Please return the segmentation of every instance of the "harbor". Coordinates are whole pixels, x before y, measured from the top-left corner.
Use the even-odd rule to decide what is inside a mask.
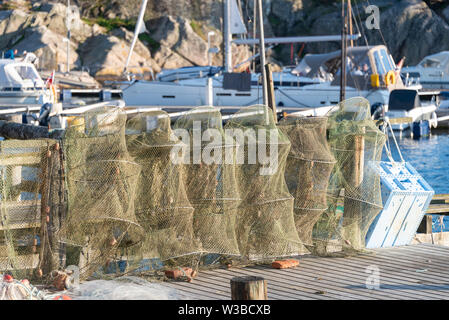
[[[0,70],[0,300],[449,300],[449,186],[445,177],[449,164],[448,97],[444,69],[449,60],[447,52],[415,55],[408,61],[381,31],[392,27],[386,22],[372,30],[382,38],[373,38],[359,11],[368,5],[346,0],[327,8],[339,23],[332,31],[323,26],[319,33],[276,34],[284,23],[276,18],[280,8],[261,0],[225,0],[209,11],[218,17],[222,29],[201,24],[193,12],[190,21],[181,12],[158,15],[152,0],[143,0],[122,19],[123,7],[113,13],[110,5],[93,8],[83,2],[18,1],[0,6],[0,39],[4,39]],[[379,0],[380,12],[425,10],[449,15],[443,4],[404,0],[394,8]],[[306,17],[320,8],[297,7],[296,1],[287,1]],[[25,32],[45,34],[45,44],[34,50],[36,39]],[[18,20],[26,31],[10,31]],[[425,72],[438,72],[440,80]]]

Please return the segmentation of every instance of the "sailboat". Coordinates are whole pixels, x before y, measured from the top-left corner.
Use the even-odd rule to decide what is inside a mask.
[[[204,67],[190,67],[162,72],[157,81],[149,81],[137,80],[122,88],[123,98],[126,104],[132,106],[196,106],[203,105],[226,106],[246,106],[263,103],[263,97],[261,77],[258,73],[247,74],[233,73],[235,67],[232,61],[231,47],[232,43],[241,44],[257,44],[259,39],[232,39],[233,35],[246,33],[246,28],[243,22],[235,0],[225,0],[225,26],[224,30],[225,64],[221,67],[208,66]],[[275,98],[279,106],[286,108],[304,108],[317,107],[338,101],[338,96],[334,97],[333,93],[323,101],[320,96],[333,92],[328,80],[320,77],[303,76],[291,71],[273,72],[273,80],[275,88]],[[295,37],[279,38],[266,38],[264,43],[271,44],[305,42],[340,41],[342,38],[339,34],[330,36]],[[143,0],[142,5],[130,55],[138,35],[143,29],[143,15],[147,1]],[[354,40],[358,39],[360,35],[349,35],[347,39]]]

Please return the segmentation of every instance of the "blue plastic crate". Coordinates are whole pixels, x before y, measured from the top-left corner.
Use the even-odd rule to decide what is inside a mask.
[[[401,163],[377,162],[370,165],[380,174],[383,208],[382,212],[378,215],[370,227],[366,237],[366,248],[376,248],[406,245],[410,244],[423,218],[434,195],[434,191],[409,162]]]

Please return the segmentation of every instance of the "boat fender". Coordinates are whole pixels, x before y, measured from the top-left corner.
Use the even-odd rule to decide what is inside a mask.
[[[385,112],[383,103],[378,102],[376,103],[374,103],[371,107],[371,112],[372,118],[373,120],[377,120],[382,117],[383,117]]]
[[[52,104],[50,103],[46,103],[41,107],[38,120],[40,126],[44,126],[47,127],[48,125],[49,116],[52,108]]]
[[[380,87],[380,82],[379,75],[377,74],[372,74],[371,77],[371,85],[373,88],[377,88]]]
[[[396,84],[396,76],[394,72],[393,71],[389,71],[386,75],[385,78],[385,82],[387,86]]]
[[[436,112],[434,112],[432,113],[432,117],[429,121],[429,125],[430,123],[431,128],[437,128],[438,124],[438,118]]]

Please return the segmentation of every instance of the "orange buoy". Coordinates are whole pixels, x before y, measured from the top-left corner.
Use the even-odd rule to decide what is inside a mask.
[[[3,278],[3,281],[10,283],[14,281],[12,280],[14,280],[12,276],[8,274],[5,274]]]

